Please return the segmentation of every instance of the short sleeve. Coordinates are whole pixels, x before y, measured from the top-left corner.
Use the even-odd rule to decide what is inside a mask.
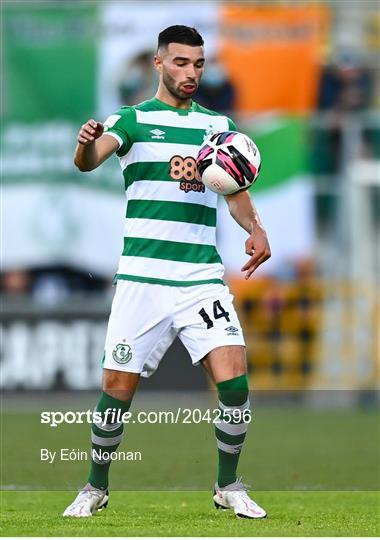
[[[123,107],[115,113],[111,115],[105,120],[104,125],[105,130],[104,133],[112,136],[119,142],[119,148],[116,153],[120,157],[126,154],[133,144],[133,135],[135,131],[136,117],[134,109],[131,107]]]
[[[227,116],[228,122],[228,127],[230,131],[238,131],[236,126],[232,119],[228,117]]]

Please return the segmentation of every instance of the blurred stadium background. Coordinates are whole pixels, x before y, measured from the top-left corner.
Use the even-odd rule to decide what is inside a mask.
[[[256,444],[242,463],[248,472],[253,451],[272,466],[271,488],[375,489],[380,432],[374,412],[378,404],[380,346],[380,129],[379,74],[380,16],[377,2],[285,2],[180,2],[89,1],[72,2],[2,2],[1,163],[2,180],[1,363],[6,463],[3,485],[22,488],[27,474],[29,486],[70,487],[79,479],[66,466],[51,481],[31,472],[30,463],[23,463],[23,434],[34,431],[35,459],[39,460],[37,445],[63,444],[58,434],[42,430],[37,412],[75,405],[91,409],[100,383],[100,365],[108,315],[113,294],[112,281],[121,249],[124,205],[123,187],[116,157],[92,173],[79,173],[72,164],[78,127],[91,116],[102,121],[122,104],[136,103],[154,95],[157,82],[151,63],[158,31],[172,24],[194,25],[205,38],[207,65],[197,102],[226,113],[260,146],[263,162],[261,175],[251,192],[271,242],[273,257],[246,283],[239,271],[246,258],[244,251],[245,234],[230,217],[221,199],[218,226],[219,247],[247,340],[250,380],[258,413]],[[203,370],[191,367],[182,344],[175,341],[154,377],[142,383],[136,406],[214,403]],[[159,488],[167,481],[171,487],[209,488],[206,468],[189,485],[178,469],[173,480],[165,467],[153,478],[148,466],[145,487]],[[315,476],[307,468],[289,476],[289,470],[318,449]],[[87,447],[87,430],[79,425],[71,445]],[[186,429],[169,428],[178,445],[186,442]],[[265,469],[257,471],[259,488],[269,489]],[[282,470],[276,452],[271,457],[268,446],[285,451]],[[210,426],[204,436],[211,453],[214,444]],[[347,449],[347,471],[337,472]],[[141,431],[147,449],[152,431]],[[27,410],[30,416],[19,417],[16,431],[14,417]],[[332,471],[318,477],[328,461]],[[141,474],[135,477],[134,489],[141,485]],[[316,406],[330,409],[315,416]],[[268,421],[260,433],[260,416]]]

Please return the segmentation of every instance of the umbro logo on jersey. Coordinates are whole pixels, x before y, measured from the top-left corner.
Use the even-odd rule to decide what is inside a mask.
[[[224,329],[227,331],[227,335],[238,335],[238,330],[237,328],[233,326],[230,326]]]
[[[150,130],[152,140],[153,139],[164,139],[165,137],[166,132],[163,131],[159,129],[152,129],[154,130]]]

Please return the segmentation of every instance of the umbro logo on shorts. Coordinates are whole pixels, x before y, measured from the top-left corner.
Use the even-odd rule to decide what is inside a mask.
[[[232,326],[230,326],[224,329],[228,332],[227,335],[238,335],[238,331],[239,331],[236,327]]]

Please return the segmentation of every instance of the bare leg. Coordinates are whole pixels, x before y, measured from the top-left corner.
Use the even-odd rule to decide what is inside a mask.
[[[141,374],[137,373],[125,372],[108,369],[103,369],[103,391],[113,397],[122,401],[131,401],[137,388]]]
[[[245,350],[245,346],[235,345],[228,346],[222,346],[214,349],[207,354],[202,360],[202,364],[214,382],[219,383],[243,375],[247,373],[247,366]]]

